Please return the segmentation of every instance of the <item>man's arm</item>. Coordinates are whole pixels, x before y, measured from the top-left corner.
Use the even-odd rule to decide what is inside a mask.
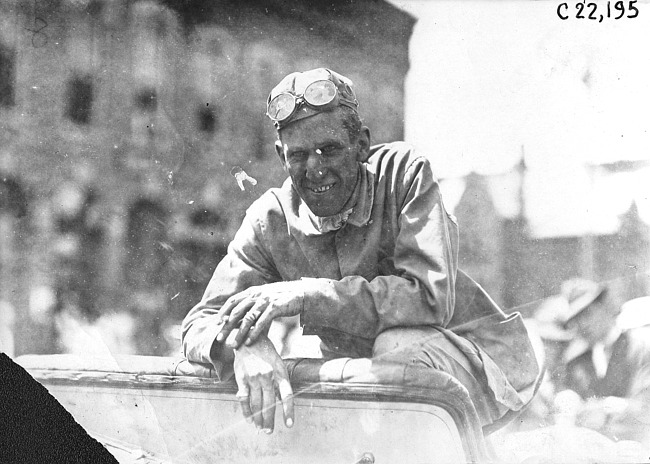
[[[399,225],[392,262],[388,257],[391,269],[390,275],[380,275],[370,281],[358,276],[348,276],[338,281],[323,279],[304,279],[304,308],[302,318],[306,333],[310,333],[312,328],[326,327],[367,338],[373,338],[386,329],[399,326],[432,325],[446,326],[453,315],[457,261],[458,233],[456,225],[445,210],[438,184],[433,175],[429,162],[423,158],[417,158],[406,170],[402,181],[405,194],[399,214]]]
[[[405,171],[396,188],[399,212],[398,230],[393,256],[385,259],[383,273],[370,281],[360,276],[346,276],[339,280],[319,278],[304,278],[297,286],[302,294],[295,297],[302,301],[302,320],[306,334],[319,332],[319,328],[329,328],[355,336],[372,339],[387,328],[401,326],[434,325],[446,326],[453,314],[455,295],[454,291],[457,266],[458,233],[456,225],[444,209],[438,183],[434,179],[429,163],[423,158],[416,158]],[[230,318],[221,336],[224,337],[242,321],[236,346],[248,337],[251,342],[266,331],[275,317],[299,314],[281,305],[256,305],[237,295],[223,306],[222,315]],[[262,288],[260,292],[269,292],[271,288]]]
[[[218,310],[230,296],[261,285],[267,285],[277,279],[272,265],[258,241],[252,221],[247,216],[230,246],[227,255],[217,267],[200,303],[189,312],[182,324],[182,344],[187,360],[213,364],[220,379],[228,378],[234,373],[238,387],[237,396],[245,419],[270,434],[274,428],[276,393],[280,398],[283,408],[285,423],[290,428],[293,424],[293,394],[286,368],[272,344],[264,334],[255,343],[235,351],[224,342],[217,341],[217,336],[223,325]],[[238,334],[236,330],[230,334],[234,337]]]
[[[182,346],[185,357],[190,361],[213,364],[219,378],[228,378],[232,373],[233,352],[223,344],[215,342],[223,324],[219,315],[219,310],[228,298],[243,291],[252,286],[257,286],[279,280],[274,268],[259,241],[251,218],[247,215],[229,247],[227,255],[218,265],[205,291],[201,301],[187,314],[182,324]]]

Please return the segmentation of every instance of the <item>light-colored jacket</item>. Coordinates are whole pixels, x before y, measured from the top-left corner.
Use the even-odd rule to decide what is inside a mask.
[[[315,219],[287,180],[281,188],[269,190],[251,206],[224,259],[218,266],[201,300],[189,313],[183,323],[182,341],[185,355],[190,360],[213,364],[218,372],[225,372],[220,360],[211,358],[211,350],[221,326],[217,318],[218,310],[228,297],[251,286],[280,281],[296,281],[304,291],[303,334],[318,334],[328,348],[345,356],[370,356],[374,339],[383,331],[392,327],[437,326],[465,353],[475,367],[485,372],[487,382],[497,401],[508,409],[517,410],[530,400],[531,393],[522,393],[537,377],[539,370],[526,330],[519,314],[506,315],[472,279],[457,269],[458,255],[458,230],[454,218],[445,210],[437,181],[426,158],[416,155],[408,144],[398,142],[372,147],[369,160],[361,165],[357,203],[346,224],[339,230],[321,233],[315,225]]]

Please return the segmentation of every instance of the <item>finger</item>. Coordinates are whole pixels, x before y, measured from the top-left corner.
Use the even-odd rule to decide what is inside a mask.
[[[260,335],[268,333],[270,326],[273,321],[273,315],[270,306],[267,306],[263,312],[257,317],[257,320],[247,333],[247,337],[245,340],[245,345],[250,345],[258,339]],[[240,337],[243,341],[244,334],[239,333]]]
[[[285,423],[287,427],[292,427],[294,423],[294,401],[292,388],[289,380],[283,377],[278,383],[278,391],[282,402],[283,412]]]
[[[263,395],[262,391],[259,387],[255,387],[250,390],[250,408],[253,420],[257,428],[261,429],[263,426],[263,418],[262,414],[263,404]]]
[[[250,424],[253,420],[250,403],[249,389],[247,385],[243,385],[237,392],[236,396],[240,404],[241,409],[245,419]]]
[[[246,317],[254,307],[258,306],[257,302],[253,297],[248,297],[241,300],[233,309],[230,314],[228,322],[226,324],[238,325],[241,321],[243,323]]]
[[[263,387],[262,393],[263,395],[263,404],[264,406],[262,411],[263,423],[263,430],[267,433],[272,433],[274,428],[274,423],[276,404],[276,399],[275,390],[273,382],[267,382]]]
[[[218,334],[223,336],[219,339],[219,335],[217,341],[223,341],[229,338],[228,336],[230,332],[237,328],[241,320],[247,313],[250,307],[254,305],[254,301],[247,299],[242,299],[232,311],[227,322],[224,325]],[[243,337],[239,337],[235,339],[235,344],[226,345],[234,349],[238,348],[242,343],[238,341]]]
[[[237,293],[239,294],[234,295],[227,299],[217,314],[219,317],[219,321],[223,326],[220,331],[217,335],[216,340],[217,342],[221,342],[227,338],[229,333],[236,324],[236,322],[232,324],[228,324],[232,318],[230,315],[231,312],[242,299],[242,293]]]
[[[266,302],[257,301],[249,310],[242,320],[236,340],[238,347],[242,343],[249,337],[249,333],[252,328],[257,325],[257,321],[263,314],[266,307]]]
[[[218,312],[218,314],[221,318],[221,322],[226,322],[233,308],[242,300],[244,296],[243,292],[241,292],[236,294],[229,297],[224,303]]]
[[[233,329],[228,335],[228,336],[224,342],[226,346],[231,347],[236,345],[235,338],[238,332],[238,329]]]

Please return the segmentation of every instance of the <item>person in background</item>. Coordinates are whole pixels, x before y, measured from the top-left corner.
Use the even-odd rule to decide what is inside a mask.
[[[650,447],[650,408],[650,297],[637,298],[626,302],[620,307],[616,304],[609,288],[605,285],[582,279],[574,279],[564,283],[562,289],[568,308],[557,322],[572,336],[572,340],[566,347],[561,357],[563,372],[558,378],[556,403],[572,404],[576,424],[597,430],[611,438],[636,440]]]
[[[293,426],[292,390],[285,365],[268,335],[271,326],[288,319],[298,320],[304,336],[318,336],[323,358],[366,358],[418,365],[447,372],[466,386],[484,428],[496,424],[510,411],[518,411],[531,399],[539,368],[520,314],[505,315],[478,284],[458,269],[458,228],[454,218],[446,212],[440,190],[428,159],[403,142],[371,145],[370,130],[361,121],[352,81],[332,70],[322,68],[287,75],[271,92],[267,102],[267,114],[277,129],[276,153],[289,177],[282,187],[269,190],[251,205],[223,260],[219,263],[200,302],[185,317],[182,328],[182,346],[189,361],[212,364],[220,378],[236,376],[240,404],[245,418],[267,433],[273,432],[276,394],[282,401],[286,426]]]
[[[596,395],[600,395],[612,348],[621,331],[616,325],[616,319],[620,310],[613,301],[611,294],[606,286],[586,279],[573,279],[562,283],[561,294],[567,302],[566,308],[559,317],[559,322],[563,328],[573,335],[571,343],[565,348],[562,359],[565,370],[560,387],[574,391],[582,398],[588,398]]]

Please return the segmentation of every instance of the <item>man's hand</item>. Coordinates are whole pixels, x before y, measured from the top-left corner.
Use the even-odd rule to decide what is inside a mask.
[[[219,312],[221,319],[225,323],[217,337],[217,343],[226,340],[226,345],[234,349],[240,347],[244,341],[249,347],[263,334],[267,333],[273,319],[280,317],[294,316],[301,313],[303,305],[303,293],[300,289],[300,284],[296,282],[278,282],[249,288],[230,297],[224,304]],[[240,329],[235,337],[229,337],[230,333],[236,328]]]
[[[237,383],[239,388],[237,394],[245,419],[249,422],[253,421],[258,428],[263,430],[267,433],[273,433],[276,404],[276,395],[280,397],[282,403],[285,423],[287,427],[293,427],[294,415],[293,393],[285,365],[269,339],[264,334],[253,344],[249,346],[245,345],[235,351],[234,370]]]
[[[610,421],[614,420],[624,414],[629,405],[629,401],[625,398],[609,396],[601,398],[591,398],[586,401],[578,414],[577,422],[579,425],[600,431],[606,427]]]

